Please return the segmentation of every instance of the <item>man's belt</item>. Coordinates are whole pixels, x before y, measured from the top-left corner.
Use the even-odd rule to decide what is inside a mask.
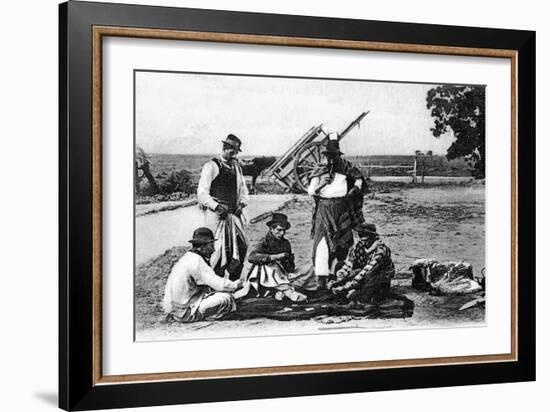
[[[238,203],[234,203],[222,200],[216,199],[214,198],[215,201],[227,207],[229,213],[234,214],[238,207]]]
[[[343,197],[335,197],[329,198],[319,197],[319,199],[325,202],[340,202],[347,199],[345,196],[341,196]]]

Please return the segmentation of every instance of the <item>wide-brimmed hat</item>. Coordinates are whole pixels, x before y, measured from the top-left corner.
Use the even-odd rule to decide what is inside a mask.
[[[289,229],[291,226],[290,222],[288,222],[288,219],[286,215],[282,213],[273,213],[271,217],[271,221],[270,219],[266,224],[270,227],[274,225],[279,225],[285,228],[285,230]]]
[[[355,229],[358,234],[360,237],[365,236],[374,236],[378,237],[379,235],[377,231],[376,225],[372,223],[368,223],[364,223],[356,226]]]
[[[327,143],[325,148],[322,152],[322,154],[337,154],[341,155],[344,154],[340,151],[339,144],[338,140],[334,140],[330,139]]]
[[[232,147],[239,152],[241,152],[240,148],[242,143],[240,139],[236,136],[232,134],[229,134],[224,141],[223,139],[222,142],[225,145],[227,145]]]
[[[194,245],[199,245],[213,242],[218,240],[214,238],[213,232],[209,229],[204,227],[201,227],[196,229],[193,233],[193,237],[189,242]]]

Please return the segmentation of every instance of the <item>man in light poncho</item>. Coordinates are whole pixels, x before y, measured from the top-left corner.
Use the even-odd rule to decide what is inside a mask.
[[[199,182],[197,195],[200,206],[203,211],[203,225],[213,231],[216,238],[215,250],[211,258],[211,265],[219,276],[234,280],[240,277],[246,255],[248,244],[244,228],[246,220],[243,211],[248,201],[248,191],[237,156],[241,149],[241,139],[230,133],[223,142],[222,155],[212,159],[203,166]]]

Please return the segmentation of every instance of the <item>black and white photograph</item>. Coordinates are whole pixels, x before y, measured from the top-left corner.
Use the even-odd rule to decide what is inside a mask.
[[[135,341],[143,341],[338,333],[414,329],[484,327],[486,323],[485,305],[488,274],[485,267],[485,233],[486,85],[478,84],[426,83],[372,79],[269,76],[252,73],[179,72],[143,69],[134,69],[134,213],[134,295]]]
[[[529,399],[535,412],[547,402],[550,379],[549,335],[550,285],[545,256],[550,224],[547,157],[550,150],[548,111],[550,27],[543,2],[494,3],[469,0],[446,4],[439,1],[323,2],[224,0],[34,0],[3,3],[2,123],[2,264],[3,283],[2,410],[39,412],[65,410],[248,412],[402,410],[409,412],[464,412],[470,410],[521,410]]]

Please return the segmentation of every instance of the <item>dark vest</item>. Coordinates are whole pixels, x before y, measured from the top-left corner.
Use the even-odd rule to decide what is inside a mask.
[[[234,167],[230,168],[224,167],[218,158],[211,159],[215,162],[219,169],[219,173],[211,183],[210,194],[215,200],[228,206],[234,209],[237,205],[237,175]]]

